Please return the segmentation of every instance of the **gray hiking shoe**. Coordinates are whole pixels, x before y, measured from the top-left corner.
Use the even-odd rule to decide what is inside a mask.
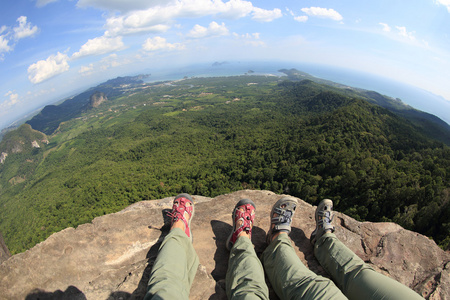
[[[274,204],[270,213],[271,227],[267,235],[266,240],[269,245],[272,240],[273,235],[279,232],[285,232],[289,234],[291,231],[291,227],[292,219],[294,215],[298,202],[296,199],[289,197],[283,197]],[[272,224],[274,226],[272,229]]]
[[[312,233],[310,239],[311,243],[314,245],[317,239],[318,239],[326,232],[335,232],[335,227],[331,224],[334,216],[333,211],[333,201],[329,199],[325,199],[321,201],[316,209],[315,215],[316,227]]]

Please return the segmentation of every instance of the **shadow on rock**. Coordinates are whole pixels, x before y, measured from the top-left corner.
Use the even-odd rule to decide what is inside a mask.
[[[74,286],[70,286],[64,291],[58,290],[54,292],[47,292],[40,290],[39,289],[35,290],[26,296],[25,300],[51,300],[55,299],[62,300],[85,300],[87,299],[83,292]]]
[[[232,226],[229,224],[221,221],[211,220],[211,225],[213,232],[215,236],[214,239],[216,243],[216,250],[214,255],[215,267],[211,274],[215,281],[224,280],[225,278],[228,266],[229,251],[226,248],[226,241],[228,237],[232,230]]]
[[[172,211],[169,209],[163,209],[162,213],[164,224],[160,229],[161,233],[157,241],[149,250],[146,256],[148,262],[137,287],[132,294],[125,292],[120,291],[114,292],[109,295],[108,300],[139,299],[143,299],[147,291],[148,283],[154,262],[155,261],[159,251],[159,249],[164,239],[170,230],[170,217],[168,217],[167,212]],[[150,225],[149,228],[153,228]]]
[[[312,271],[319,275],[323,275],[328,276],[317,260],[314,255],[314,249],[308,237],[306,237],[304,231],[298,228],[292,227],[290,237],[294,242],[299,251],[303,253],[305,257],[306,262],[306,266]]]
[[[214,270],[210,273],[216,282],[215,290],[215,294],[211,295],[209,300],[227,300],[225,289],[226,289],[225,283],[225,279],[228,266],[229,251],[226,248],[226,242],[230,233],[231,233],[232,227],[230,224],[220,221],[215,220],[211,220],[211,225],[213,232],[215,236],[214,239],[216,243],[216,250],[214,256],[215,265]]]

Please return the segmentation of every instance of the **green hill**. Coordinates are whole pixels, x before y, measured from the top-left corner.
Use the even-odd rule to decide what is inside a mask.
[[[120,77],[108,81],[71,98],[58,105],[48,105],[43,108],[41,112],[26,122],[35,129],[48,134],[52,134],[58,127],[60,123],[79,117],[87,110],[91,109],[90,102],[91,96],[98,93],[102,93],[108,97],[117,97],[126,92],[131,90],[135,87],[144,84],[142,80],[150,75],[140,75],[136,76]]]
[[[444,247],[450,242],[450,147],[430,138],[422,128],[382,107],[371,103],[357,91],[333,87],[308,80],[293,82],[274,77],[256,76],[233,77],[188,79],[167,84],[144,84],[120,95],[108,96],[108,101],[97,108],[79,113],[79,117],[65,121],[53,135],[49,136],[50,143],[32,152],[31,158],[23,153],[10,154],[0,168],[0,229],[12,253],[23,251],[57,231],[87,222],[97,216],[117,211],[132,203],[142,200],[157,199],[183,192],[208,196],[213,196],[247,188],[272,190],[277,193],[289,193],[316,205],[322,198],[332,198],[341,211],[359,220],[380,221],[394,221],[407,228],[430,236]],[[22,176],[23,182],[10,181],[15,176]]]

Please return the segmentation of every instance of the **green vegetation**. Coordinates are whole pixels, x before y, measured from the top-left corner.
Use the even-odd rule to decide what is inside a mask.
[[[444,247],[448,247],[450,240],[450,148],[441,143],[427,138],[422,129],[409,121],[367,101],[358,93],[305,80],[300,82],[283,81],[278,77],[240,76],[236,77],[187,79],[169,84],[152,84],[112,97],[98,108],[81,113],[79,117],[65,122],[49,138],[50,143],[40,148],[9,155],[0,169],[0,229],[12,254],[24,251],[58,230],[88,222],[97,216],[115,212],[137,201],[162,198],[184,192],[206,196],[213,196],[241,189],[265,189],[297,196],[315,205],[323,198],[333,198],[337,209],[359,220],[378,221],[394,221],[407,228],[430,236]]]

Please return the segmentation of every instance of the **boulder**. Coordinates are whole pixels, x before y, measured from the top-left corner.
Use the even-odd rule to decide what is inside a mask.
[[[90,223],[66,229],[52,235],[48,239],[25,252],[13,256],[0,264],[0,295],[8,299],[141,299],[145,294],[150,272],[161,242],[169,230],[165,213],[171,206],[173,197],[159,200],[145,201],[134,204],[119,212],[96,218]],[[428,299],[450,299],[449,253],[442,250],[431,240],[424,236],[404,229],[394,223],[381,223],[359,222],[338,212],[335,217],[336,235],[354,252],[378,271],[397,280],[413,289]],[[243,198],[250,198],[256,203],[256,215],[252,239],[258,255],[266,248],[265,235],[270,224],[269,215],[272,206],[281,196],[268,191],[243,190],[213,198],[193,196],[196,206],[196,214],[191,224],[194,237],[194,247],[201,261],[191,291],[190,299],[226,299],[224,288],[229,253],[225,247],[225,242],[232,227],[231,212],[237,201]],[[314,215],[315,207],[299,199],[299,206],[295,215],[291,235],[295,250],[304,264],[314,272],[327,276],[314,256],[309,237],[315,226]],[[278,299],[272,291],[270,299]]]

